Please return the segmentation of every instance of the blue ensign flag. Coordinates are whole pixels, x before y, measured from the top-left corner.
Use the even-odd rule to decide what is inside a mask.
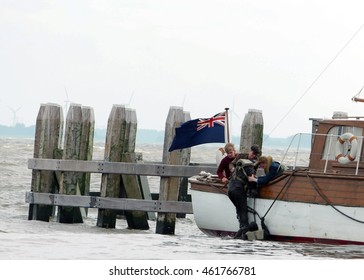
[[[184,123],[179,127],[175,131],[176,133],[170,148],[169,147],[169,152],[174,150],[186,148],[206,143],[225,143],[225,112],[217,114],[210,118],[203,118],[191,120]]]

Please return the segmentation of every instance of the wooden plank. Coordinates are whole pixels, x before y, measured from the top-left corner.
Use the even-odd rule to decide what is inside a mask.
[[[185,213],[192,214],[193,212],[192,207],[192,203],[188,202],[170,201],[165,201],[143,200],[132,199],[118,198],[97,198],[97,207],[100,208],[116,209],[121,210],[131,210],[148,211],[170,213]]]
[[[56,194],[41,193],[27,192],[26,195],[25,202],[38,204],[58,206],[83,207],[86,208],[96,208],[131,211],[136,210],[140,211],[174,213],[178,213],[193,214],[192,203],[190,202],[167,201],[144,200],[121,198],[95,197],[95,196],[66,195]]]
[[[196,175],[201,171],[205,171],[216,175],[216,166],[210,165],[171,165],[159,163],[134,163],[118,162],[96,161],[68,160],[46,159],[38,159],[34,158],[28,160],[28,168],[35,170],[45,170],[64,171],[87,172],[94,173],[127,174],[135,175],[154,176],[179,177],[190,177]]]
[[[26,197],[25,202],[30,203],[34,203],[46,205],[61,206],[83,207],[86,208],[96,208],[96,197],[89,196],[73,195],[52,194],[46,193],[42,193],[26,192]]]

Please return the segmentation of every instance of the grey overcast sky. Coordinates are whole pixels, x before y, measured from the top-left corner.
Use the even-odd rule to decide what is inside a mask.
[[[95,108],[96,127],[105,128],[113,104],[123,104],[136,110],[138,127],[163,130],[170,106],[178,106],[189,112],[192,119],[211,116],[227,107],[231,108],[232,131],[233,135],[240,135],[241,124],[249,108],[263,111],[265,133],[273,137],[287,136],[300,132],[310,132],[310,117],[331,117],[334,111],[343,111],[356,116],[364,116],[364,103],[355,103],[350,100],[364,85],[364,5],[364,1],[299,0],[224,0],[220,1],[208,0],[161,1],[115,0],[92,1],[88,0],[59,1],[53,0],[0,0],[0,124],[12,125],[14,121],[30,125],[34,124],[41,103],[56,103],[62,106],[68,101]]]

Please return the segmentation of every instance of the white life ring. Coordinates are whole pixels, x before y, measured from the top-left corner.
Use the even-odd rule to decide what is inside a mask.
[[[351,133],[344,133],[339,137],[337,142],[336,145],[336,160],[338,160],[338,162],[342,164],[346,164],[355,160],[357,154],[358,148],[358,144],[357,137],[355,136]],[[348,150],[344,153],[344,146],[343,144],[347,141],[348,141],[350,146]],[[343,155],[346,154],[345,156]]]

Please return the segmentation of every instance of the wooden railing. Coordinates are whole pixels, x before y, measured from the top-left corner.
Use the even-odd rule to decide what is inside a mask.
[[[216,166],[209,164],[197,164],[185,166],[171,165],[167,165],[159,163],[134,163],[95,161],[62,160],[52,159],[33,159],[28,159],[28,168],[33,170],[40,171],[90,173],[117,174],[147,176],[174,177],[191,177],[203,171],[214,174],[216,171]],[[191,202],[179,201],[167,201],[139,199],[117,198],[77,195],[67,195],[47,193],[26,192],[26,202],[32,204],[37,204],[57,206],[64,206],[90,208],[96,208],[120,210],[135,210],[151,212],[180,213],[191,214],[193,213]]]

